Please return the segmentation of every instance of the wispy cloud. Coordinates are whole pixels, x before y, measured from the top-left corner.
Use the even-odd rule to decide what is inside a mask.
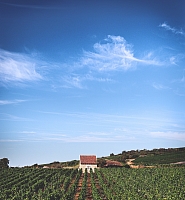
[[[38,62],[37,62],[30,56],[24,54],[16,53],[9,52],[4,50],[0,49],[0,79],[2,82],[19,81],[17,82],[30,81],[34,81],[42,79],[42,77],[36,70],[36,69],[38,66]]]
[[[39,140],[46,141],[53,141],[68,142],[72,142],[76,143],[80,142],[116,142],[131,141],[135,140],[135,137],[126,135],[118,135],[107,133],[96,133],[98,132],[92,133],[92,132],[90,133],[77,135],[72,136],[63,134],[46,134],[35,135],[31,138],[28,139],[35,141],[41,141]]]
[[[76,75],[71,75],[73,76],[65,76],[62,78],[64,82],[64,83],[63,87],[67,88],[71,88],[73,87],[81,89],[85,87],[82,85],[82,78],[81,80],[80,76]]]
[[[162,85],[163,84],[153,83],[153,85],[152,85],[155,89],[160,90],[169,90],[170,88],[170,87]]]
[[[23,142],[23,140],[19,140],[9,139],[3,139],[5,140],[1,139],[3,140],[0,139],[0,142]]]
[[[4,105],[15,104],[21,103],[26,101],[28,100],[0,100],[0,105]]]
[[[176,64],[176,60],[175,56],[171,56],[173,57],[170,57],[170,63],[173,65],[178,65]]]
[[[79,65],[84,67],[88,67],[92,69],[102,71],[123,70],[127,70],[131,68],[135,67],[136,64],[140,63],[150,65],[159,65],[160,63],[154,59],[147,59],[137,58],[135,57],[132,49],[132,45],[128,44],[124,38],[120,36],[117,36],[109,35],[105,38],[103,43],[95,43],[93,47],[95,51],[84,51],[84,54],[80,61]]]
[[[185,36],[185,33],[182,29],[180,30],[177,29],[168,25],[168,24],[164,22],[165,23],[160,24],[159,27],[161,27],[168,31],[170,31],[175,34],[179,34],[180,35]]]
[[[44,5],[46,6],[40,5],[39,6],[39,2],[37,6],[35,3],[35,5],[31,3],[32,4],[28,4],[28,2],[25,3],[27,4],[21,4],[15,3],[17,4],[10,3],[6,3],[0,2],[0,4],[6,5],[9,6],[22,8],[35,9],[60,9],[60,7],[58,6]]]
[[[109,78],[100,77],[96,77],[91,74],[84,74],[86,75],[80,74],[71,74],[70,76],[66,76],[62,77],[62,79],[64,83],[63,87],[70,88],[74,87],[77,88],[81,89],[85,89],[87,88],[84,83],[84,82],[88,81],[103,82],[101,83],[106,82],[112,82],[113,80]]]
[[[32,131],[23,131],[20,133],[27,134],[36,134],[38,132]]]
[[[164,64],[165,62],[161,61],[162,59],[156,56],[151,52],[144,56],[139,58],[135,56],[132,45],[127,43],[127,42],[123,37],[119,36],[108,35],[103,41],[99,43],[95,43],[92,51],[83,51],[82,55],[74,62],[64,63],[51,62],[42,60],[36,55],[10,52],[0,49],[0,78],[1,84],[12,83],[20,84],[42,80],[48,81],[53,89],[60,88],[70,88],[87,89],[85,82],[89,81],[104,82],[112,82],[113,80],[107,77],[107,72],[118,71],[124,71],[135,68],[138,64],[147,65],[159,66]],[[170,58],[167,60],[171,64],[176,64],[178,60],[174,56]],[[164,57],[163,60],[166,60]]]
[[[99,136],[95,135],[97,136],[85,135],[80,135],[82,136],[73,137],[65,138],[65,141],[68,142],[119,142],[128,141],[132,141],[135,139],[130,137],[128,138],[124,136],[108,136],[102,137],[104,136]]]
[[[169,139],[174,140],[178,140],[185,141],[185,133],[179,132],[165,132],[158,131],[154,132],[151,132],[150,134],[152,137],[159,138]]]
[[[0,113],[0,122],[1,120],[4,121],[33,121],[33,120],[26,118],[13,115],[5,113]]]

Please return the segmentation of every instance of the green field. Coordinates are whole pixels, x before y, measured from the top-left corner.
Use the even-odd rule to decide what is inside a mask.
[[[165,154],[156,155],[150,154],[144,157],[139,157],[134,160],[134,163],[137,164],[150,165],[165,164],[169,164],[178,162],[183,161],[185,161],[185,151],[179,151],[181,152],[163,153]]]
[[[106,168],[98,169],[93,173],[82,173],[81,170],[69,169],[42,169],[18,168],[0,169],[0,200],[71,200],[75,199],[82,200],[88,199],[101,200],[105,199],[110,200],[135,200],[141,200],[145,199],[158,200],[172,200],[170,199],[179,200],[185,199],[185,167],[172,167],[148,168],[138,169],[116,168]]]

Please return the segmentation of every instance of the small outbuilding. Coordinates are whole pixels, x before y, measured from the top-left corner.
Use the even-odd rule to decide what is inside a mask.
[[[105,167],[123,167],[123,164],[121,162],[109,160],[106,160],[106,164]]]
[[[97,160],[95,155],[80,155],[80,159],[79,168],[82,169],[83,174],[84,173],[86,168],[88,173],[89,171],[90,173],[90,169],[92,169],[94,173],[94,169],[97,168]]]

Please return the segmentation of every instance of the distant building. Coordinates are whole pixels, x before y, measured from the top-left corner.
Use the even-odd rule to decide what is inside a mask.
[[[80,155],[80,159],[79,168],[82,169],[83,174],[84,173],[86,168],[87,168],[87,172],[90,172],[91,167],[94,173],[94,169],[97,168],[97,160],[95,155]]]
[[[109,160],[106,160],[106,164],[105,167],[123,167],[123,164],[121,162]]]

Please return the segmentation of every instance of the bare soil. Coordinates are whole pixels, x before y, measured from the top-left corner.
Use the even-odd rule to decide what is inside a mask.
[[[92,200],[93,199],[92,196],[92,191],[91,182],[90,173],[88,173],[87,176],[87,181],[86,194],[86,200]]]
[[[136,159],[127,159],[126,162],[130,167],[131,168],[137,168],[135,169],[140,168],[153,168],[156,166],[148,166],[140,165],[136,165],[132,162]]]
[[[78,200],[78,198],[80,194],[82,186],[83,179],[84,177],[84,175],[83,172],[79,180],[76,192],[74,199],[77,200]]]

